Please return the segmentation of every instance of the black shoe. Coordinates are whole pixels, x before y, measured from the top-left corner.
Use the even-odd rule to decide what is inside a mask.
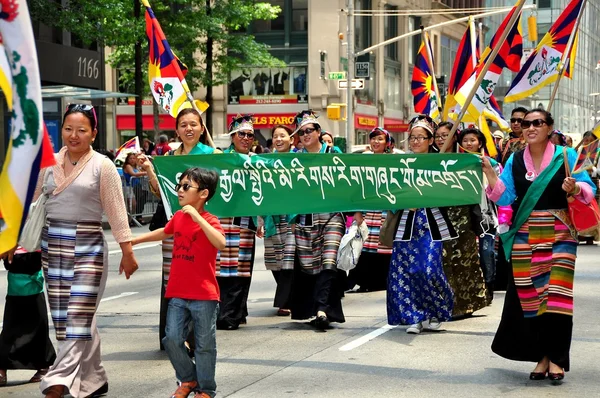
[[[563,370],[563,372],[559,373],[556,373],[548,372],[548,378],[552,381],[559,381],[563,380],[565,375]]]
[[[531,372],[529,376],[530,381],[531,380],[535,380],[537,381],[546,379],[546,377],[548,373],[546,372]]]
[[[108,390],[108,382],[107,382],[97,390],[90,395],[85,398],[94,398],[99,397],[103,395],[107,394]]]
[[[328,329],[330,325],[330,321],[328,320],[327,316],[323,315],[319,315],[314,321],[314,325],[317,329],[324,330]]]

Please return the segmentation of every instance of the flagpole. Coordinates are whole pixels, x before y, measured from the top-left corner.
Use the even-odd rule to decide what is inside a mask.
[[[471,59],[473,68],[475,68],[477,64],[477,55],[476,57],[477,49],[477,43],[476,30],[474,22],[474,19],[471,17],[468,22],[469,31],[471,44]]]
[[[560,81],[564,75],[566,71],[567,67],[566,68],[567,62],[571,63],[570,57],[573,44],[578,31],[579,26],[583,12],[587,3],[587,0],[583,0],[573,31],[569,38],[567,45],[563,54],[563,58],[561,61],[560,70],[555,84],[546,110],[550,112],[552,106],[559,87]]]
[[[190,91],[189,92],[189,87],[185,87],[187,99],[195,110],[200,114],[200,118],[202,119],[202,111],[198,108]],[[216,148],[209,131],[207,126],[205,122],[203,120],[204,130],[207,138],[207,142],[210,147]]]
[[[439,118],[441,121],[442,109],[441,99],[436,79],[435,68],[433,61],[433,56],[432,56],[430,44],[428,36],[424,30],[424,26],[422,24],[420,27],[422,34],[422,39],[425,45],[426,49],[427,62],[428,62],[431,68],[432,76],[432,81],[436,97],[436,101],[438,106],[438,110]]]
[[[456,120],[440,152],[442,153],[446,152],[451,142],[460,122],[466,113],[471,102],[486,74],[496,57],[518,18],[520,17],[521,11],[526,0],[519,0],[514,12],[507,24],[495,47],[480,72],[475,83],[466,99]]]

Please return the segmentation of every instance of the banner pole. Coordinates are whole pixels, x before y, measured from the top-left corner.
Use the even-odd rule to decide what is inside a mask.
[[[447,151],[450,143],[452,141],[453,137],[457,130],[459,124],[466,113],[471,102],[481,83],[507,37],[514,25],[516,21],[520,16],[525,0],[519,0],[518,4],[506,27],[498,41],[496,46],[491,53],[478,76],[474,85],[466,99],[464,106],[461,107],[461,110],[440,152],[443,153]]]
[[[577,35],[580,22],[584,10],[588,0],[583,0],[583,2],[578,16],[572,33],[569,38],[560,66],[560,70],[556,81],[552,91],[550,99],[547,107],[547,111],[550,112],[556,96],[559,86],[560,82],[566,71],[566,65],[571,62],[570,55],[574,41],[576,35]]]
[[[432,77],[432,81],[436,98],[438,109],[438,119],[441,120],[442,110],[441,98],[440,96],[436,78],[435,67],[431,50],[429,39],[427,34],[424,30],[424,26],[421,24],[422,39],[426,48],[427,61],[431,67]]]

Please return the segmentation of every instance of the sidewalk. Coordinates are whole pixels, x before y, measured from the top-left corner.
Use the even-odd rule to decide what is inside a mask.
[[[120,249],[119,244],[115,240],[114,236],[112,234],[110,227],[106,222],[103,229],[108,246],[109,252]],[[144,225],[141,227],[132,227],[131,230],[133,237],[149,232],[149,225]],[[159,243],[161,242],[156,242]]]

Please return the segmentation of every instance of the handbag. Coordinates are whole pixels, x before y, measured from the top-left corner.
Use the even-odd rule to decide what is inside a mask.
[[[578,233],[584,235],[594,235],[596,231],[600,228],[600,210],[596,201],[595,198],[589,203],[585,203],[570,195],[567,196],[569,215],[571,220]],[[566,146],[563,150],[564,161],[566,174],[567,177],[571,177],[571,172],[568,161]]]
[[[149,231],[153,231],[157,229],[165,227],[168,221],[163,203],[160,201],[157,206],[156,210],[150,222],[149,227]]]
[[[41,240],[42,230],[46,221],[46,210],[45,206],[49,195],[44,192],[49,173],[45,170],[42,192],[38,198],[30,207],[29,216],[25,223],[18,242],[20,246],[24,248],[28,252],[34,252],[41,249]]]
[[[365,240],[367,239],[369,232],[368,227],[364,221],[359,227],[355,221],[349,228],[347,233],[342,237],[337,257],[337,268],[345,271],[349,271],[355,268],[358,262],[363,246]]]
[[[393,244],[395,237],[400,221],[402,211],[398,210],[394,212],[392,210],[388,210],[387,213],[386,218],[382,224],[380,229],[379,242],[383,245],[389,247],[393,247]]]

